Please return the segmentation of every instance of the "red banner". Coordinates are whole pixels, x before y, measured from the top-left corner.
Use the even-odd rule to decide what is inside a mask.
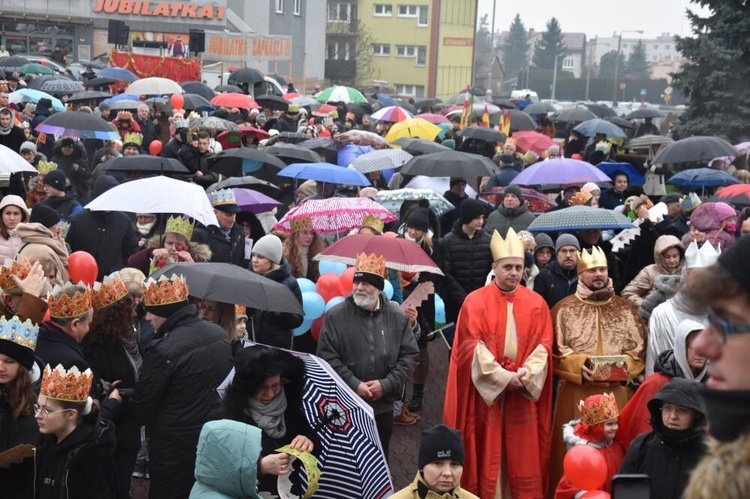
[[[200,81],[201,68],[202,68],[200,59],[196,58],[188,58],[166,57],[154,56],[121,52],[112,52],[110,59],[110,65],[125,68],[133,72],[141,78],[152,77],[161,77],[168,78],[176,82],[189,81]]]

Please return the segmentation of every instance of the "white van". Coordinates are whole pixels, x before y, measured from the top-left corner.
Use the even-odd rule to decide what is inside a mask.
[[[526,95],[530,95],[531,101],[535,103],[540,101],[537,93],[529,89],[522,89],[520,90],[512,90],[510,98],[512,100],[524,100],[526,97]]]

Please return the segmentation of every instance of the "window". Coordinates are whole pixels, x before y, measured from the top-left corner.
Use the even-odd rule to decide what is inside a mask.
[[[658,50],[659,49],[659,45],[658,44],[654,44],[653,47],[654,50]]]
[[[275,0],[275,12],[278,13],[282,13],[283,15],[283,6],[284,0]]]
[[[392,4],[374,4],[374,16],[392,16]]]
[[[346,42],[329,42],[327,45],[326,56],[326,60],[344,60],[348,61],[351,57],[351,50],[350,43]]]
[[[296,15],[301,15],[301,0],[294,0],[294,7],[293,14]]]
[[[398,17],[418,17],[419,6],[415,5],[399,5],[398,12]]]
[[[418,16],[417,26],[427,26],[428,24],[428,7],[426,6],[420,6]]]
[[[420,85],[416,85],[396,84],[395,87],[397,94],[404,96],[410,96],[416,98],[420,98],[424,97],[424,86]]]
[[[397,57],[416,57],[417,53],[417,46],[397,45]]]
[[[426,47],[418,47],[417,50],[417,63],[416,61],[417,66],[425,66],[426,62]]]
[[[372,44],[372,56],[390,56],[390,44]]]
[[[328,2],[328,22],[351,22],[352,18],[352,4],[343,2]]]
[[[574,66],[574,60],[571,58],[567,58],[563,60],[563,62],[562,67],[566,69],[572,69]]]

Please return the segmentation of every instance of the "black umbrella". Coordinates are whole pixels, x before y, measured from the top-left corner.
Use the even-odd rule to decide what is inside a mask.
[[[486,127],[470,126],[461,130],[460,134],[463,138],[467,139],[471,138],[472,139],[485,141],[494,143],[497,142],[503,142],[508,138],[505,134],[494,129]]]
[[[18,56],[11,56],[0,59],[0,69],[11,72],[15,71],[22,66],[31,62],[24,57]]]
[[[556,116],[555,121],[582,122],[597,118],[596,114],[584,107],[577,107],[577,108],[565,110],[561,112]]]
[[[102,100],[108,98],[112,96],[109,92],[93,91],[85,91],[72,95],[68,100],[68,102],[80,102],[92,100]]]
[[[43,84],[49,81],[59,80],[61,76],[57,75],[40,75],[35,77],[27,84],[27,88],[36,90],[40,90]]]
[[[370,114],[374,113],[372,104],[366,103],[357,103],[353,102],[351,103],[347,103],[346,107],[348,111],[353,113],[358,116],[362,116],[365,114]],[[343,120],[344,117],[340,116],[339,119]]]
[[[228,80],[230,84],[243,83],[248,83],[252,85],[259,83],[264,81],[264,77],[262,73],[256,69],[250,68],[241,68],[236,70],[230,74]]]
[[[163,275],[170,277],[175,275],[184,276],[188,286],[190,295],[198,298],[231,304],[243,305],[252,309],[273,312],[298,314],[300,317],[304,316],[302,305],[297,299],[289,288],[272,280],[233,264],[203,262],[201,263],[177,263],[169,264],[155,272],[150,276],[156,279]]]
[[[454,151],[447,151],[414,157],[401,168],[400,172],[404,175],[421,175],[433,177],[461,177],[465,178],[474,177],[491,176],[496,173],[496,166],[491,160],[483,156],[469,153]]]
[[[184,100],[183,109],[195,110],[200,111],[205,110],[211,112],[214,108],[208,100],[199,94],[185,93],[181,94]],[[165,108],[166,111],[171,112],[173,108],[171,101],[167,101]]]
[[[705,164],[714,158],[726,156],[737,156],[741,154],[731,144],[724,140],[713,136],[694,136],[680,140],[661,149],[657,155],[653,159],[652,164],[668,164],[690,162],[701,162]]]
[[[398,145],[404,150],[414,156],[450,151],[451,149],[445,146],[429,140],[419,138],[403,137],[394,141],[394,145]]]
[[[416,114],[417,109],[414,105],[407,101],[403,99],[399,98],[400,99],[396,99],[397,105],[408,111],[413,114]]]
[[[665,114],[658,110],[653,108],[643,107],[629,113],[626,117],[627,120],[634,119],[657,118],[665,117]]]
[[[231,132],[236,132],[240,131],[239,127],[236,123],[220,118],[210,116],[203,118],[197,118],[190,121],[190,127],[196,127],[202,130],[208,131]]]
[[[125,110],[137,110],[140,105],[144,104],[144,102],[139,100],[126,99],[122,99],[110,103],[110,110],[116,111]]]
[[[179,161],[173,158],[165,158],[157,156],[143,155],[137,155],[135,156],[124,156],[108,160],[97,167],[96,170],[103,172],[139,172],[151,174],[161,174],[169,176],[174,173],[181,174],[191,174],[190,170]]]
[[[508,109],[515,109],[515,105],[512,101],[505,99],[497,97],[493,97],[491,101],[494,104],[501,108]]]
[[[510,111],[511,119],[510,128],[514,131],[534,131],[538,126],[534,119],[528,114],[520,110],[512,109]],[[490,122],[493,126],[498,124],[502,113],[495,113],[490,116]]]
[[[263,151],[251,148],[243,147],[225,150],[207,159],[208,169],[213,172],[228,176],[242,176],[247,168],[247,163],[250,163],[249,168],[260,166],[260,168],[250,172],[255,176],[267,180],[273,179],[278,171],[285,167],[286,163],[273,155],[267,153],[267,148]],[[270,165],[270,169],[265,168],[264,174],[259,175],[258,171],[263,168]]]
[[[270,137],[266,143],[266,147],[269,147],[277,143],[293,144],[297,144],[304,141],[310,138],[305,134],[293,132],[287,132],[285,131]]]
[[[307,163],[317,163],[322,162],[321,157],[314,151],[294,145],[280,143],[264,149],[263,151],[280,159],[287,165],[300,162]]]
[[[253,176],[242,176],[240,177],[231,177],[213,184],[207,188],[207,192],[212,192],[216,190],[227,188],[246,188],[259,192],[275,199],[280,194],[281,189],[275,185],[267,181],[261,180]]]
[[[432,98],[428,99],[417,100],[413,105],[418,109],[424,109],[428,107],[433,107],[439,104],[443,104],[441,100],[436,98]]]
[[[556,108],[551,104],[547,102],[536,102],[538,103],[533,103],[525,107],[523,111],[530,115],[539,114],[546,114],[552,112],[556,112]]]
[[[256,102],[265,108],[270,108],[276,110],[287,111],[289,106],[289,103],[290,102],[279,96],[273,95],[261,95],[255,98]]]
[[[610,116],[603,119],[610,122],[616,125],[621,128],[626,129],[632,129],[630,130],[637,128],[633,124],[622,118],[618,116]]]
[[[595,114],[599,118],[615,117],[617,114],[615,110],[605,105],[597,104],[584,104],[588,110]]]
[[[200,96],[209,101],[216,95],[216,92],[204,83],[197,81],[187,81],[179,83],[186,93],[191,94],[195,94]]]
[[[268,75],[275,80],[282,86],[288,86],[288,82],[285,78],[280,75],[276,74],[271,74],[273,75]]]
[[[87,81],[85,84],[86,87],[105,87],[116,83],[116,80],[111,78],[101,77],[97,77]]]
[[[41,124],[37,125],[36,130],[48,134],[52,134],[60,136],[75,137],[82,139],[93,138],[106,140],[120,137],[116,127],[111,123],[101,118],[90,113],[79,111],[63,112],[54,114],[45,119]]]
[[[244,91],[239,87],[235,85],[230,85],[226,84],[228,85],[219,85],[214,88],[214,91],[220,93],[244,93]]]
[[[325,161],[333,164],[337,164],[338,158],[338,151],[346,145],[342,142],[328,137],[317,137],[319,138],[314,138],[303,141],[298,144],[301,147],[315,151],[325,159]]]

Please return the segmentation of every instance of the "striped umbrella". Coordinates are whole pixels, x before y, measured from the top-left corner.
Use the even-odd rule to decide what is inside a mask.
[[[351,167],[362,173],[366,173],[385,170],[393,168],[398,168],[410,160],[413,156],[402,149],[384,149],[373,151],[359,156],[351,162]]]
[[[381,109],[371,115],[371,118],[375,120],[390,122],[400,122],[414,117],[411,113],[399,106],[389,106]]]
[[[337,102],[352,103],[356,102],[361,103],[366,103],[368,102],[362,93],[355,89],[347,86],[332,86],[322,91],[315,96],[319,102]]]
[[[369,198],[359,197],[353,198],[336,197],[328,199],[309,200],[289,211],[278,223],[273,226],[273,230],[281,231],[287,234],[291,233],[290,220],[311,218],[314,231],[322,234],[334,234],[348,231],[362,226],[363,218],[367,216],[376,216],[386,223],[394,221],[399,218],[382,206]]]

